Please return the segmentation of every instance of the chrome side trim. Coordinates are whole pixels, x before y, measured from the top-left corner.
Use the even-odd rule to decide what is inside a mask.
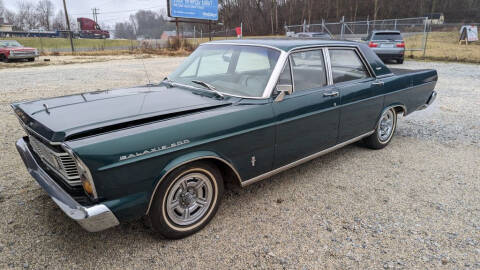
[[[165,173],[157,183],[154,189],[150,199],[148,207],[146,213],[147,214],[149,213],[153,200],[159,186],[165,178],[167,176],[174,170],[184,165],[195,161],[207,159],[215,159],[220,161],[226,165],[230,167],[235,174],[240,184],[242,183],[242,179],[240,175],[236,169],[230,163],[223,159],[215,156],[203,156],[201,157],[195,158],[181,163],[172,168]]]
[[[360,140],[373,134],[376,131],[372,131],[367,133],[347,141],[339,144],[332,147],[306,157],[298,160],[294,162],[281,167],[269,172],[265,173],[261,175],[245,181],[241,183],[241,186],[244,187],[270,177],[274,175],[289,169],[304,163],[321,156],[329,153],[333,151]]]

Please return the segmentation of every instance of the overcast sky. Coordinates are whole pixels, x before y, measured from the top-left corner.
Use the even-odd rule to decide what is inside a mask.
[[[69,15],[73,17],[87,17],[92,18],[92,8],[100,8],[98,18],[100,24],[104,23],[109,25],[113,25],[117,22],[127,20],[130,14],[134,13],[138,10],[143,9],[150,9],[156,11],[167,9],[166,0],[66,0]],[[5,6],[9,9],[16,10],[17,6],[17,2],[22,0],[3,0]],[[57,9],[62,8],[63,10],[63,4],[62,0],[51,0],[55,5]],[[39,0],[29,0],[35,3]]]

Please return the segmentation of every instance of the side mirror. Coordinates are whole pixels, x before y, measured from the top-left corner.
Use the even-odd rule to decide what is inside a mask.
[[[277,92],[279,93],[275,99],[276,102],[280,102],[283,100],[286,95],[291,95],[293,92],[293,86],[290,84],[286,84],[288,85],[277,85],[276,88]]]
[[[223,55],[222,57],[224,62],[225,62],[229,63],[231,60],[231,56],[227,55]]]

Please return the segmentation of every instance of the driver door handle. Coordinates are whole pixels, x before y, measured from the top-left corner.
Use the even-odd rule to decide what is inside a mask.
[[[335,97],[339,95],[339,92],[338,91],[334,91],[332,92],[324,93],[323,96],[326,97]]]

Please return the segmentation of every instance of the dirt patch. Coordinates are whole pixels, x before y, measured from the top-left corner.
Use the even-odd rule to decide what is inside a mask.
[[[102,269],[107,268],[154,269],[230,269],[234,268],[289,269],[423,269],[427,268],[480,269],[480,157],[480,90],[480,65],[408,61],[400,68],[435,68],[439,71],[438,100],[427,109],[399,119],[398,131],[389,147],[379,151],[368,150],[360,145],[352,145],[243,189],[229,185],[217,215],[207,227],[191,237],[177,241],[160,240],[139,221],[123,224],[101,233],[88,233],[64,214],[29,175],[14,146],[16,140],[24,134],[8,105],[12,101],[35,99],[105,89],[142,85],[148,82],[145,72],[156,82],[168,75],[185,58],[169,57],[153,57],[141,61],[130,58],[100,62],[2,70],[2,83],[0,89],[0,237],[0,268],[38,268]]]

